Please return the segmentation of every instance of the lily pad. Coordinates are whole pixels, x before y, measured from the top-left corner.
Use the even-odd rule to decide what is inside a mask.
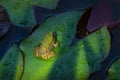
[[[45,80],[49,79],[56,80],[61,80],[61,79],[65,80],[69,79],[74,80],[72,79],[79,80],[86,80],[89,76],[89,74],[94,72],[100,68],[100,65],[102,61],[106,58],[109,52],[110,46],[110,35],[108,29],[105,27],[99,30],[87,37],[81,40],[77,43],[71,47],[69,47],[69,46],[73,39],[75,35],[76,30],[76,26],[79,19],[82,14],[82,12],[76,11],[71,11],[73,12],[69,12],[53,16],[49,18],[43,23],[41,25],[35,32],[26,39],[20,44],[20,49],[24,52],[25,56],[25,65],[24,72],[22,78],[22,80],[31,80],[29,79],[36,80]],[[60,46],[59,47],[55,49],[56,56],[55,56],[52,58],[46,60],[39,58],[39,59],[34,56],[34,47],[39,44],[40,44],[40,41],[42,41],[45,35],[50,32],[56,32],[57,34],[57,39],[60,44]]]
[[[58,2],[58,0],[48,0],[50,1],[46,0],[33,0],[35,1],[31,0],[18,0],[20,1],[16,0],[9,0],[11,1],[5,0],[1,0],[0,2],[0,6],[1,4],[7,11],[10,17],[11,22],[16,25],[19,26],[23,26],[21,27],[27,26],[32,27],[36,25],[36,22],[34,14],[32,7],[32,6],[36,5],[42,7],[49,8],[50,9],[54,9],[56,6]]]
[[[23,57],[21,53],[17,47],[18,46],[14,44],[8,51],[5,56],[4,56],[0,62],[0,80],[19,80],[21,78],[23,70]]]
[[[120,57],[118,60],[114,62],[108,71],[108,80],[120,80]]]
[[[108,29],[105,27],[104,27],[99,30],[84,38],[68,49],[69,50],[65,52],[64,55],[55,62],[50,74],[48,80],[87,80],[87,79],[91,73],[95,72],[96,71],[100,68],[101,64],[101,63],[108,55],[110,48],[110,35]]]
[[[82,14],[82,12],[78,11],[71,11],[73,12],[69,12],[53,16],[49,18],[44,22],[42,23],[38,29],[35,29],[37,30],[20,44],[20,49],[24,52],[25,56],[25,70],[23,74],[22,80],[28,80],[32,79],[33,80],[38,80],[38,79],[42,80],[46,80],[54,63],[58,58],[60,56],[56,56],[50,59],[46,60],[41,59],[37,59],[34,55],[34,47],[39,44],[42,39],[43,39],[46,34],[52,31],[57,33],[57,39],[60,44],[60,48],[56,49],[56,54],[60,52],[60,53],[64,52],[65,49],[66,51],[67,46],[68,48],[70,44],[74,36],[75,36],[76,26],[79,19]]]
[[[102,26],[104,27],[96,31],[90,35],[85,38],[84,38],[82,42],[83,42],[87,58],[89,66],[90,66],[90,72],[92,73],[96,71],[100,68],[101,64],[102,61],[108,56],[110,49],[111,43],[111,39],[109,31],[107,27],[106,26]]]

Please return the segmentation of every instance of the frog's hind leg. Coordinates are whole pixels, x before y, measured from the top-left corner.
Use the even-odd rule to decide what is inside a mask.
[[[41,55],[41,57],[44,59],[49,59],[54,56],[55,56],[55,53],[52,51],[49,52]]]

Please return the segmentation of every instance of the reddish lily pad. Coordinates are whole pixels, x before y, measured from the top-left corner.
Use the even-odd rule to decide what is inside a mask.
[[[9,19],[8,15],[4,8],[1,6],[0,7],[0,39],[6,34],[10,26]]]

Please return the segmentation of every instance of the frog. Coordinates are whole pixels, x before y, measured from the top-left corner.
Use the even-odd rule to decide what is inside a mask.
[[[55,53],[52,49],[55,47],[58,47],[59,46],[59,42],[57,41],[56,37],[55,33],[56,34],[55,32],[49,32],[49,34],[48,32],[40,43],[40,45],[35,47],[34,50],[34,54],[36,57],[40,57],[44,59],[49,59],[53,57],[54,55],[55,57]]]

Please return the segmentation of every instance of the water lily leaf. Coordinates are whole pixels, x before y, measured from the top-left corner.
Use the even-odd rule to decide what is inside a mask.
[[[87,80],[88,76],[89,78],[90,73],[92,73],[96,71],[100,68],[101,63],[108,55],[110,48],[110,35],[108,29],[105,27],[104,27],[99,30],[84,38],[78,42],[73,46],[69,48],[63,56],[55,62],[54,67],[53,67],[49,76],[49,79],[47,80]]]
[[[32,27],[36,25],[36,21],[34,16],[34,12],[33,11],[32,6],[35,5],[47,8],[54,9],[56,7],[58,0],[48,0],[50,1],[46,0],[37,0],[31,1],[33,0],[29,1],[31,0],[18,0],[20,1],[14,0],[9,1],[7,0],[1,0],[0,2],[0,6],[1,4],[7,11],[10,17],[11,22],[16,25],[19,26],[24,26],[22,27],[27,26],[28,26]]]
[[[88,61],[88,63],[90,67],[90,72],[92,73],[99,69],[101,65],[101,62],[108,56],[110,49],[111,44],[111,40],[109,31],[105,25],[104,27],[99,30],[97,30],[97,31],[93,33],[89,36],[84,39],[83,40],[84,46],[86,53]]]
[[[5,56],[4,56],[0,62],[0,80],[19,80],[21,77],[23,70],[23,58],[21,53],[15,44],[8,50],[8,51]]]
[[[108,80],[120,80],[120,75],[119,77],[120,71],[120,57],[118,60],[113,63],[108,71]]]
[[[42,39],[44,38],[45,34],[47,34],[49,32],[55,31],[57,34],[57,39],[60,44],[60,48],[56,49],[56,55],[60,50],[61,55],[63,50],[64,51],[68,46],[69,47],[70,44],[74,36],[75,36],[76,26],[79,19],[82,14],[82,12],[76,11],[72,11],[74,12],[69,12],[61,14],[56,15],[51,17],[52,18],[48,18],[45,22],[43,22],[37,30],[20,44],[20,48],[25,54],[25,70],[23,74],[22,80],[31,80],[29,79],[36,80],[40,79],[42,80],[46,80],[48,75],[49,74],[52,67],[54,63],[57,59],[59,56],[59,55],[47,60],[39,59],[37,59],[34,55],[34,47],[39,44]],[[62,49],[61,52],[60,49],[61,49]]]
[[[54,80],[57,79],[59,80],[64,79],[62,80],[72,79],[81,80],[79,79],[85,80],[88,78],[89,74],[99,69],[101,63],[107,56],[109,52],[110,46],[110,37],[109,32],[106,27],[105,27],[100,30],[99,30],[80,41],[70,48],[69,47],[70,44],[72,40],[75,35],[76,27],[78,20],[82,13],[75,11],[74,12],[70,12],[62,14],[57,15],[50,18],[45,21],[33,34],[23,41],[20,45],[20,49],[24,52],[25,56],[25,70],[22,77],[22,80],[30,80],[28,79],[37,80],[39,79],[44,80],[50,79]],[[45,35],[46,34],[52,31],[56,31],[57,33],[57,38],[60,43],[60,45],[59,49],[55,51],[57,55],[56,56],[52,58],[47,60],[41,59],[36,58],[34,55],[34,47],[39,44],[42,39]],[[59,57],[59,54],[63,54],[61,55]]]

